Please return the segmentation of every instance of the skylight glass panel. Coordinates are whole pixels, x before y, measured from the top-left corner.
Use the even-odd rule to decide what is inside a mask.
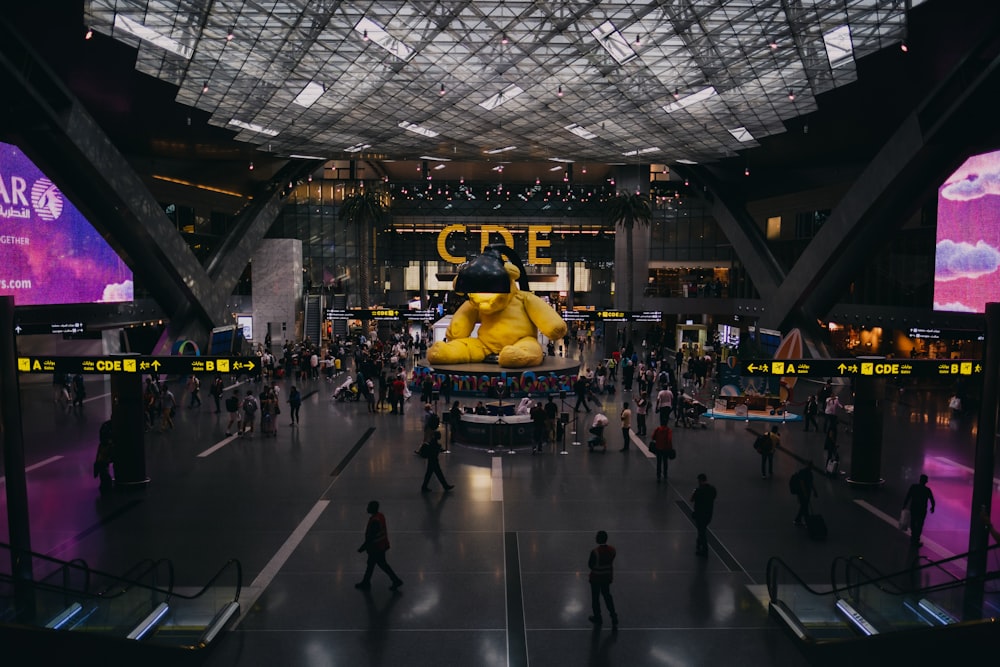
[[[272,137],[276,136],[280,133],[276,130],[270,129],[255,123],[244,122],[236,119],[231,119],[228,124],[242,129]]]
[[[189,47],[183,45],[173,39],[163,35],[130,18],[121,14],[116,14],[113,29],[119,29],[151,44],[180,56],[186,60],[190,60],[194,51]]]
[[[524,92],[519,86],[512,84],[503,90],[478,104],[486,110],[492,110]]]
[[[579,125],[574,123],[563,128],[569,131],[575,135],[585,139],[593,139],[597,137],[597,135],[587,130],[583,127]]]
[[[843,25],[828,32],[823,35],[827,56],[831,67],[836,67],[850,61],[853,56],[853,45],[849,26]]]
[[[752,135],[744,126],[732,129],[728,129],[729,133],[738,141],[742,143],[754,141],[754,137]]]
[[[438,132],[428,129],[416,124],[410,123],[406,121],[402,121],[398,123],[398,127],[411,132],[427,137],[435,137],[440,136]]]
[[[401,41],[393,37],[386,31],[384,27],[368,18],[362,18],[355,27],[355,31],[361,34],[394,56],[404,61],[409,61],[415,54],[415,50]]]
[[[591,34],[597,39],[599,43],[612,57],[618,64],[623,64],[637,56],[628,39],[621,34],[609,20],[591,31]]]
[[[309,82],[297,96],[293,101],[294,104],[307,108],[311,107],[323,94],[325,91],[323,86],[315,82]]]
[[[717,94],[716,88],[709,86],[695,93],[678,99],[662,108],[668,113],[672,113],[694,104],[701,102],[708,99]]]

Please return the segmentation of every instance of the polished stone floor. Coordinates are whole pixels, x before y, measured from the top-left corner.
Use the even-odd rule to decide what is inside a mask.
[[[566,453],[493,453],[456,443],[440,460],[453,492],[420,493],[425,461],[413,455],[420,439],[420,404],[411,397],[404,415],[366,413],[365,404],[331,402],[332,385],[322,380],[305,382],[300,427],[289,426],[287,408],[279,418],[278,437],[225,438],[225,417],[208,406],[180,409],[173,432],[146,434],[147,471],[151,481],[144,491],[100,497],[91,472],[98,426],[110,411],[105,380],[90,380],[88,403],[75,413],[54,406],[49,385],[22,386],[32,549],[62,559],[82,557],[95,568],[118,573],[145,557],[172,559],[180,586],[200,588],[229,557],[241,559],[245,574],[242,617],[211,654],[210,666],[289,665],[805,665],[791,637],[765,612],[763,585],[767,560],[778,555],[810,582],[824,584],[834,556],[862,554],[887,572],[912,560],[907,537],[893,525],[908,485],[925,471],[939,502],[925,529],[923,555],[934,559],[967,550],[974,428],[968,421],[951,422],[946,406],[948,387],[891,389],[887,398],[882,488],[862,489],[819,475],[817,509],[825,516],[831,533],[825,542],[812,541],[792,522],[797,506],[785,482],[802,461],[823,462],[821,435],[786,425],[773,479],[762,479],[746,422],[713,420],[706,429],[677,429],[668,483],[656,484],[654,461],[635,436],[629,453],[622,453],[618,417],[623,395],[605,396],[603,408],[611,419],[608,452],[588,452],[582,412],[577,434],[567,434]],[[598,529],[605,529],[618,552],[612,589],[621,621],[619,630],[591,627],[587,559]],[[371,499],[381,501],[392,545],[387,558],[406,584],[394,593],[385,574],[376,571],[371,592],[355,590],[366,563],[359,547]],[[696,557],[688,499],[700,471],[719,489],[707,559]],[[842,425],[843,472],[850,472],[851,433]],[[6,499],[0,496],[2,534],[7,535]]]

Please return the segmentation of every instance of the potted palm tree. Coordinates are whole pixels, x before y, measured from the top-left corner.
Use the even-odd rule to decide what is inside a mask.
[[[621,192],[610,201],[608,207],[608,214],[611,221],[621,230],[625,231],[626,247],[626,307],[629,312],[634,311],[634,271],[633,230],[636,225],[646,229],[650,224],[652,216],[652,207],[648,196],[632,192]]]
[[[379,194],[370,189],[366,189],[362,186],[361,190],[346,197],[341,205],[338,216],[340,220],[357,226],[358,234],[358,277],[359,287],[358,294],[360,308],[368,308],[370,304],[370,267],[371,263],[370,254],[372,234],[382,220],[386,211]]]

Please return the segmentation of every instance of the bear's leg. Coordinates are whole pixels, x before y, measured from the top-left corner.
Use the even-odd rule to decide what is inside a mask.
[[[488,352],[477,338],[463,338],[450,341],[440,341],[433,344],[427,351],[427,359],[430,364],[459,364],[480,362],[484,360]]]
[[[543,350],[535,337],[524,337],[513,344],[504,347],[499,354],[498,360],[500,367],[515,368],[521,368],[541,364],[543,359]]]

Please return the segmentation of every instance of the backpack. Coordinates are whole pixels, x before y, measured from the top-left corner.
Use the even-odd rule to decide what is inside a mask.
[[[801,486],[800,473],[796,471],[789,479],[789,491],[791,495],[798,495]]]
[[[244,411],[252,415],[256,412],[258,406],[256,400],[251,396],[249,396],[243,400],[243,407]]]
[[[758,436],[755,440],[753,446],[755,451],[762,454],[770,450],[772,443],[770,435],[766,433]]]
[[[227,411],[232,412],[236,412],[238,408],[239,404],[237,397],[234,395],[229,397],[226,401],[226,405]]]
[[[437,414],[432,413],[428,419],[427,424],[427,428],[431,430],[436,430],[440,424],[440,420]]]

